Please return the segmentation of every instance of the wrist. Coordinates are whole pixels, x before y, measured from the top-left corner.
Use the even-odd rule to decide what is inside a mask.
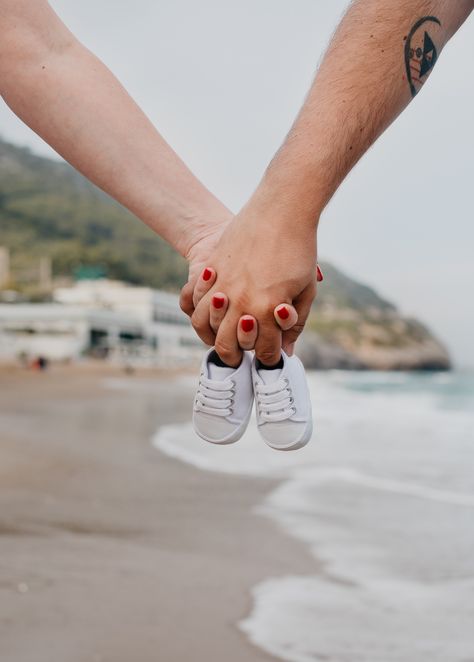
[[[183,257],[187,259],[195,246],[208,237],[221,233],[234,215],[216,198],[208,193],[191,196],[188,189],[187,195],[180,198],[165,192],[155,191],[152,201],[146,199],[146,192],[139,197],[140,206],[125,205]]]
[[[285,176],[270,167],[265,173],[260,184],[249,202],[258,216],[267,219],[273,224],[278,224],[294,230],[306,230],[311,233],[316,232],[324,205],[322,197],[314,186],[307,185],[301,178],[292,176]]]
[[[218,214],[214,211],[202,211],[195,215],[181,220],[181,230],[177,233],[176,242],[170,242],[174,247],[185,259],[190,260],[195,252],[197,246],[216,236],[220,236],[233,217],[232,213],[225,208],[220,210]]]

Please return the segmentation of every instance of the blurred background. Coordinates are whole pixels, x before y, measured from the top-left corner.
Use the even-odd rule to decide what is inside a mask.
[[[263,446],[253,425],[240,444],[231,448],[208,447],[194,436],[189,424],[196,370],[204,349],[179,309],[177,293],[186,276],[186,264],[147,228],[76,173],[2,104],[0,108],[0,489],[0,650],[9,662],[204,660],[466,661],[474,656],[473,558],[474,314],[470,293],[474,231],[471,187],[474,43],[470,19],[447,46],[426,88],[353,170],[323,214],[318,246],[325,277],[299,349],[309,375],[316,425],[311,446],[287,458]],[[52,6],[78,38],[109,66],[177,152],[204,183],[234,211],[245,203],[293,120],[347,1],[250,2],[118,0],[52,0]]]

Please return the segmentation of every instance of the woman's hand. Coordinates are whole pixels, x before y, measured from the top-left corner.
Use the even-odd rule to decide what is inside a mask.
[[[188,277],[188,281],[181,291],[180,301],[180,305],[183,311],[191,318],[195,309],[193,294],[199,283],[207,291],[213,284],[215,280],[215,274],[214,270],[208,268],[204,274],[204,271],[223,233],[230,222],[231,218],[229,219],[225,218],[221,225],[214,225],[197,240],[190,247],[185,256],[189,264]]]

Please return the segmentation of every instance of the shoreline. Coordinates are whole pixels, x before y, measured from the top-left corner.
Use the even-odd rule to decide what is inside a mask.
[[[254,646],[238,626],[251,612],[253,587],[269,578],[292,574],[315,574],[318,565],[304,543],[292,539],[255,509],[281,481],[205,472],[167,456],[151,447],[151,439],[161,425],[188,421],[193,394],[190,382],[178,373],[161,370],[153,376],[147,371],[128,376],[120,368],[106,371],[67,365],[42,373],[0,369],[1,505],[0,533],[3,548],[0,575],[0,639],[9,662],[124,661],[156,662],[158,650],[165,661],[224,659],[229,662],[277,660]]]

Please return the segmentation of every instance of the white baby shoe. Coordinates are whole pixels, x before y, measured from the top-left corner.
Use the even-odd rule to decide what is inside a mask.
[[[311,401],[304,368],[300,360],[295,356],[289,357],[282,351],[282,367],[275,369],[265,369],[259,366],[259,362],[254,358],[252,362],[252,375],[256,408],[257,423],[259,431],[265,442],[275,450],[295,450],[301,448],[307,444],[312,434],[312,418]]]
[[[252,374],[251,369],[252,361],[250,353],[244,351],[242,361],[238,368],[233,368],[219,365],[219,361],[214,349],[210,349],[203,358],[199,383],[194,402],[193,419],[194,430],[203,439],[214,444],[229,444],[238,441],[244,433],[248,425],[252,410],[253,402]]]

